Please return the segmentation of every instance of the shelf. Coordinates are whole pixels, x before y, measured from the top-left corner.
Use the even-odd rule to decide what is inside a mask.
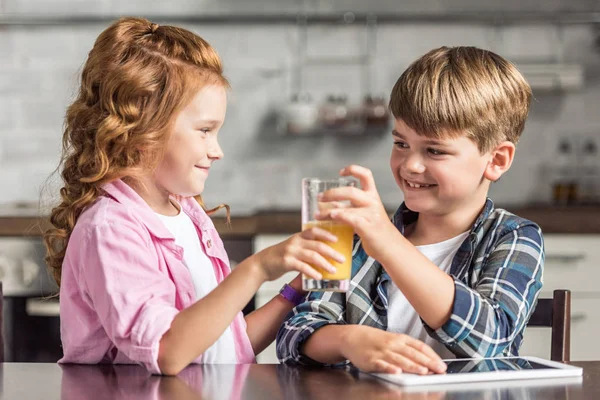
[[[409,23],[456,23],[479,24],[542,24],[546,23],[561,24],[600,24],[600,12],[554,12],[550,13],[532,12],[464,12],[442,13],[387,13],[383,14],[355,13],[350,12],[325,14],[270,14],[186,15],[156,15],[148,14],[143,16],[159,23],[180,24],[272,24],[295,24],[299,23],[314,24],[362,24],[369,23],[386,24]],[[26,26],[30,27],[43,26],[55,26],[101,24],[109,23],[123,16],[118,14],[43,15],[23,14],[1,14],[0,19],[0,26]]]
[[[498,204],[499,208],[504,208],[524,218],[532,220],[540,225],[544,234],[556,233],[565,234],[600,234],[600,204],[585,206],[570,206],[562,207],[545,204],[533,205],[519,205],[505,206]],[[245,216],[233,215],[231,219],[231,225],[227,225],[224,217],[216,216],[212,218],[216,227],[223,239],[242,238],[250,238],[260,234],[286,234],[297,232],[300,228],[300,210],[261,210],[252,215]],[[0,216],[0,236],[28,237],[39,237],[50,225],[46,217],[38,218],[27,216],[18,216],[4,217]],[[391,209],[387,211],[391,215],[396,209]]]
[[[283,137],[298,138],[323,138],[327,137],[350,138],[357,138],[380,137],[387,133],[391,132],[391,127],[388,125],[373,126],[373,127],[356,126],[348,125],[350,126],[335,128],[334,127],[328,128],[324,127],[316,128],[312,130],[300,133],[289,132],[285,131],[281,133]]]

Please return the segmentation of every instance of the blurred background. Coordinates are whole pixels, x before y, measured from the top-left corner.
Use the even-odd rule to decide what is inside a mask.
[[[57,304],[35,300],[52,286],[45,273],[39,229],[32,227],[32,216],[45,215],[57,194],[58,180],[51,175],[58,165],[65,109],[74,97],[82,65],[98,34],[120,15],[145,16],[158,23],[186,27],[206,39],[220,52],[231,87],[227,117],[219,138],[226,157],[213,167],[204,195],[207,205],[230,204],[234,218],[233,231],[222,231],[233,264],[253,252],[282,239],[299,228],[300,180],[305,176],[332,177],[345,165],[356,162],[372,169],[384,204],[392,212],[403,199],[389,170],[388,159],[392,145],[390,117],[386,107],[393,84],[410,62],[436,46],[470,45],[492,50],[516,63],[533,87],[534,100],[512,169],[490,190],[496,204],[514,210],[545,211],[535,219],[548,234],[549,265],[578,267],[578,273],[547,275],[547,294],[557,285],[588,280],[600,246],[600,153],[600,0],[369,0],[126,0],[0,0],[0,237],[0,278],[3,282],[7,358],[15,360],[52,360],[58,356]],[[600,303],[599,288],[581,287],[582,298],[596,302],[574,302],[574,316],[590,324],[580,329],[579,343],[591,343],[588,333],[600,327],[597,310]],[[260,305],[281,287],[279,282],[258,296],[255,305]],[[576,357],[600,359],[583,346]],[[538,340],[541,356],[550,347]],[[268,218],[247,220],[259,214]],[[48,343],[41,344],[41,331]],[[42,209],[37,205],[43,192]]]
[[[159,23],[179,25],[192,30],[210,42],[219,51],[232,86],[227,118],[220,137],[226,157],[212,169],[205,194],[208,204],[229,203],[234,214],[249,214],[259,209],[298,209],[300,202],[300,179],[305,176],[333,176],[347,163],[359,163],[373,169],[384,202],[392,209],[403,199],[391,176],[387,161],[391,147],[390,129],[362,129],[360,115],[373,115],[374,125],[380,124],[377,104],[387,104],[393,84],[408,64],[429,50],[442,45],[471,45],[495,51],[516,63],[531,82],[535,97],[513,168],[492,189],[492,197],[500,204],[552,202],[556,174],[569,171],[548,171],[548,165],[573,163],[571,172],[579,176],[584,163],[597,165],[600,133],[600,24],[597,17],[600,0],[521,0],[517,1],[439,0],[400,1],[382,0],[182,0],[170,1],[0,0],[0,186],[0,204],[37,202],[41,185],[57,166],[65,108],[73,98],[81,68],[97,35],[119,15],[146,16]],[[573,202],[591,196],[585,182],[579,182],[577,193],[571,195]]]

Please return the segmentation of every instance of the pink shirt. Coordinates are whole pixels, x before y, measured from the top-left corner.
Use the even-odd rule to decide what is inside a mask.
[[[160,373],[157,361],[160,340],[167,331],[178,312],[194,303],[195,291],[189,271],[183,262],[183,249],[175,243],[175,239],[142,198],[123,181],[117,180],[102,187],[107,195],[101,197],[79,217],[69,241],[62,267],[60,295],[61,336],[64,356],[58,363],[140,363],[153,373]],[[178,199],[183,210],[194,222],[206,253],[212,261],[218,284],[230,273],[229,261],[222,242],[211,220],[193,198]],[[246,331],[246,324],[241,311],[230,325],[235,341],[237,362],[243,364],[256,362]],[[201,363],[201,355],[193,363]]]

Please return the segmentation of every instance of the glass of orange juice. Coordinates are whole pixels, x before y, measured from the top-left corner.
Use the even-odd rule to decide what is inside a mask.
[[[352,246],[354,233],[352,227],[335,221],[316,220],[315,215],[321,210],[340,207],[349,207],[349,202],[324,202],[318,200],[318,194],[337,187],[356,186],[356,180],[341,177],[332,179],[306,178],[302,179],[302,229],[305,230],[314,227],[318,227],[332,233],[338,238],[337,242],[324,242],[345,257],[345,262],[340,263],[332,259],[327,260],[338,270],[333,274],[315,267],[322,275],[322,280],[317,280],[303,275],[303,290],[310,291],[333,291],[344,292],[348,290],[351,276],[352,254]]]

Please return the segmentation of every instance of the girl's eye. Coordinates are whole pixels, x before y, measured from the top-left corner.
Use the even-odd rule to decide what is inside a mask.
[[[202,136],[204,136],[208,135],[208,134],[211,130],[206,128],[204,129],[200,129],[200,132],[202,132]]]
[[[406,143],[401,141],[394,141],[394,145],[399,148],[406,148],[408,147]]]

